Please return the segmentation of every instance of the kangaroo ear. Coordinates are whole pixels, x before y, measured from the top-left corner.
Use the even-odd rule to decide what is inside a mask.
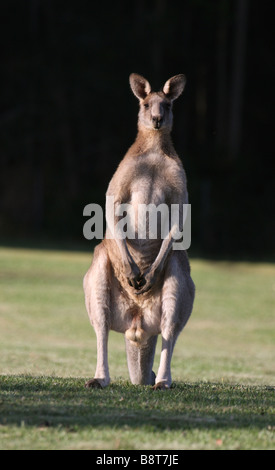
[[[134,94],[139,100],[144,99],[145,99],[148,94],[150,93],[151,89],[151,87],[149,83],[145,78],[140,75],[133,73],[132,73],[129,78],[130,85],[132,90]]]
[[[163,88],[163,91],[168,98],[172,101],[178,98],[183,91],[186,83],[186,79],[184,75],[183,74],[179,74],[179,75],[174,76],[168,80],[166,82]]]

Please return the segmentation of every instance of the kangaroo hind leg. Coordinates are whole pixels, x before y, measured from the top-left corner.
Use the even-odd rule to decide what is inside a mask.
[[[102,243],[95,248],[93,262],[84,279],[84,283],[85,301],[90,321],[94,328],[97,339],[97,364],[94,378],[88,381],[85,385],[88,388],[102,388],[107,386],[110,381],[108,363],[108,353],[107,351],[108,337],[110,326],[109,291],[111,271],[109,258],[106,249]]]
[[[179,335],[189,318],[192,310],[194,295],[194,284],[184,264],[186,262],[184,253],[179,253],[171,257],[167,266],[162,292],[162,313],[161,326],[162,346],[159,369],[157,373],[155,389],[166,389],[171,387],[172,380],[171,375],[171,362],[175,344]]]

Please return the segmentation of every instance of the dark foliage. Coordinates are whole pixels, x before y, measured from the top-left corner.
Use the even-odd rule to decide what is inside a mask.
[[[272,1],[242,0],[172,0],[103,2],[51,0],[12,0],[1,3],[2,60],[1,65],[2,88],[1,99],[0,212],[0,232],[2,237],[45,237],[83,241],[82,228],[84,222],[83,207],[90,202],[103,204],[108,182],[122,157],[135,138],[138,103],[130,91],[128,77],[132,71],[147,77],[155,89],[159,89],[170,76],[180,73],[186,74],[187,84],[183,97],[175,103],[173,140],[188,174],[190,201],[192,205],[192,244],[201,254],[270,256],[274,250],[274,174],[272,113],[274,74],[272,39],[273,28]]]

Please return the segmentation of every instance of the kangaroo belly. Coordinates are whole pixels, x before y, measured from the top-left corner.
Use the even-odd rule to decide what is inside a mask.
[[[161,292],[156,293],[153,298],[151,296],[130,298],[126,293],[121,291],[118,285],[113,286],[111,307],[112,305],[112,312],[111,329],[123,333],[129,332],[125,335],[132,341],[139,343],[142,343],[149,337],[160,333],[161,313]]]
[[[129,202],[131,209],[131,213],[129,218],[133,236],[127,239],[127,243],[131,254],[142,271],[151,265],[159,252],[162,241],[168,234],[169,230],[169,206],[167,203],[167,195],[163,186],[163,182],[157,171],[148,174],[139,181],[139,179],[132,184],[131,189],[131,196]]]

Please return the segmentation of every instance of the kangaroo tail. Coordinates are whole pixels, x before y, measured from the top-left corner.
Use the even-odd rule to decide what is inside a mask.
[[[130,339],[129,340],[125,334],[126,349],[128,368],[131,381],[134,384],[150,385],[154,385],[155,381],[155,374],[152,370],[154,359],[157,340],[157,335],[149,338],[145,342],[140,345],[136,344]]]

